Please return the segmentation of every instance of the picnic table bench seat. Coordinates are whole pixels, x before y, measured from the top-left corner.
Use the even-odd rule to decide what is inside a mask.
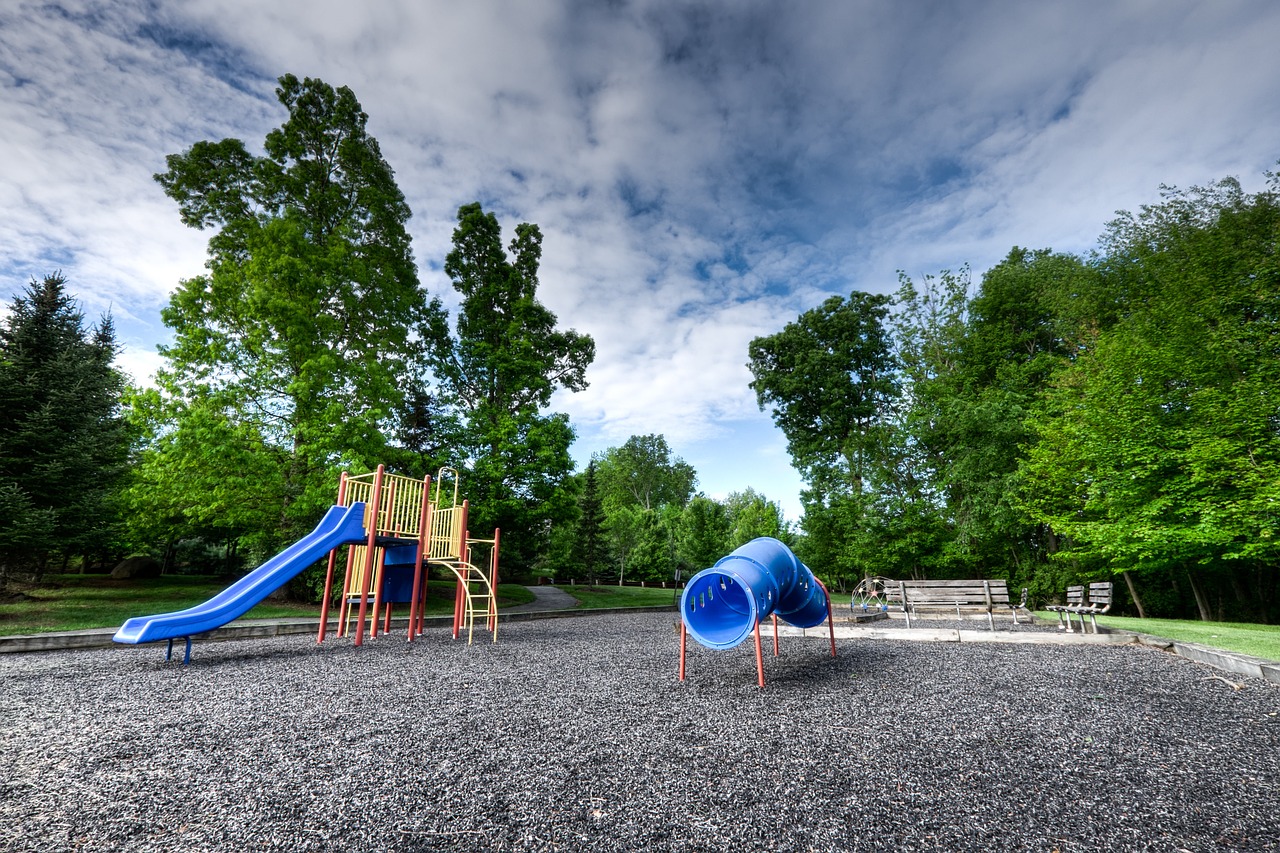
[[[1019,620],[1019,609],[1026,611],[1027,589],[1022,590],[1021,602],[1015,604],[1011,602],[1007,581],[1000,579],[976,579],[972,580],[899,580],[886,584],[885,593],[888,603],[902,608],[910,628],[913,615],[918,616],[921,610],[954,610],[957,618],[963,618],[964,614],[976,612],[987,614],[990,629],[994,630],[994,614],[997,609],[1009,610],[1016,625]]]

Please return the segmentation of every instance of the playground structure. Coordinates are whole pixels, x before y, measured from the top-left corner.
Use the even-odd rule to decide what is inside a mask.
[[[185,664],[190,660],[191,638],[233,621],[327,554],[328,561],[317,643],[326,637],[339,550],[348,545],[337,632],[340,638],[354,633],[353,645],[360,646],[365,636],[377,637],[381,614],[383,633],[389,630],[393,604],[409,603],[408,641],[423,633],[428,571],[433,565],[448,570],[456,581],[452,632],[455,640],[466,627],[468,644],[472,644],[476,620],[481,618],[497,642],[496,598],[500,532],[495,528],[492,540],[471,539],[467,532],[469,502],[459,502],[459,479],[455,469],[443,468],[436,477],[434,498],[430,476],[419,480],[388,473],[381,464],[374,472],[357,476],[341,475],[337,502],[310,533],[209,600],[186,610],[128,619],[113,637],[114,641],[129,645],[168,640],[167,659],[172,655],[173,639],[186,640]],[[484,559],[477,565],[473,551],[484,551]],[[446,477],[452,480],[452,490],[442,488]]]
[[[778,618],[800,628],[816,627],[826,621],[829,627],[832,658],[836,656],[831,599],[826,588],[784,543],[772,538],[761,537],[744,544],[692,578],[681,596],[680,652],[679,679],[685,680],[686,635],[691,633],[699,643],[709,648],[723,650],[737,647],[754,631],[758,686],[765,686],[760,622],[772,617],[774,628],[774,655],[778,655]]]
[[[354,645],[361,645],[367,626],[370,637],[377,637],[381,612],[384,632],[389,631],[393,604],[409,603],[408,640],[422,634],[430,566],[446,568],[456,579],[453,636],[457,640],[465,623],[469,645],[473,640],[476,619],[482,615],[495,643],[497,638],[496,591],[497,587],[500,531],[495,528],[492,540],[472,539],[467,531],[469,502],[459,502],[459,479],[456,469],[442,468],[436,477],[434,498],[430,476],[419,480],[386,473],[381,465],[374,473],[355,476],[342,475],[339,486],[338,505],[367,505],[364,540],[349,547],[336,634],[340,637],[350,635],[354,621]],[[325,641],[337,559],[336,548],[329,556],[317,643]],[[473,562],[475,549],[487,550],[485,567]],[[452,480],[452,491],[444,491],[446,475]]]

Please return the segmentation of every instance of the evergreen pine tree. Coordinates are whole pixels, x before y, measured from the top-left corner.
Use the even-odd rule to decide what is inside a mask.
[[[596,584],[604,566],[605,554],[605,546],[603,528],[603,512],[596,480],[596,464],[592,459],[585,473],[583,489],[579,503],[580,515],[578,526],[583,566],[589,581],[592,585]]]
[[[113,322],[108,314],[93,328],[85,329],[83,316],[65,290],[65,278],[57,272],[41,281],[32,281],[25,294],[16,298],[0,330],[0,575],[18,571],[42,574],[53,555],[67,557],[101,551],[113,538],[117,514],[113,505],[125,472],[129,437],[119,411],[124,379],[111,365],[116,353]]]

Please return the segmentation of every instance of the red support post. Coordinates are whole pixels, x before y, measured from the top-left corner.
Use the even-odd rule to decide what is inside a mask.
[[[775,657],[779,657],[779,622],[776,613],[772,615],[773,633],[773,650]]]
[[[836,658],[836,646],[834,634],[834,623],[833,612],[830,594],[823,582],[815,576],[815,580],[822,589],[826,597],[829,632],[830,640],[831,656]]]
[[[384,466],[380,463],[376,470],[372,492],[371,506],[367,509],[369,521],[369,528],[367,536],[364,573],[361,592],[361,598],[354,646],[362,645],[368,606],[368,597],[372,581],[373,567],[378,527]],[[376,636],[376,610],[375,608],[374,631]]]
[[[317,639],[318,644],[325,640],[332,588],[335,571],[337,548],[333,548],[329,553],[324,592],[322,600]],[[339,506],[344,505],[347,486],[347,472],[343,471],[340,476],[337,502]]]

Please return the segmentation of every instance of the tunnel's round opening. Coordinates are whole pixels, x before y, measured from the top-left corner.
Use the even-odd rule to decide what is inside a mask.
[[[748,590],[732,575],[720,573],[706,573],[697,578],[697,582],[686,588],[682,602],[684,623],[699,642],[708,647],[726,649],[738,645],[749,635],[754,627],[755,611],[754,602]]]

